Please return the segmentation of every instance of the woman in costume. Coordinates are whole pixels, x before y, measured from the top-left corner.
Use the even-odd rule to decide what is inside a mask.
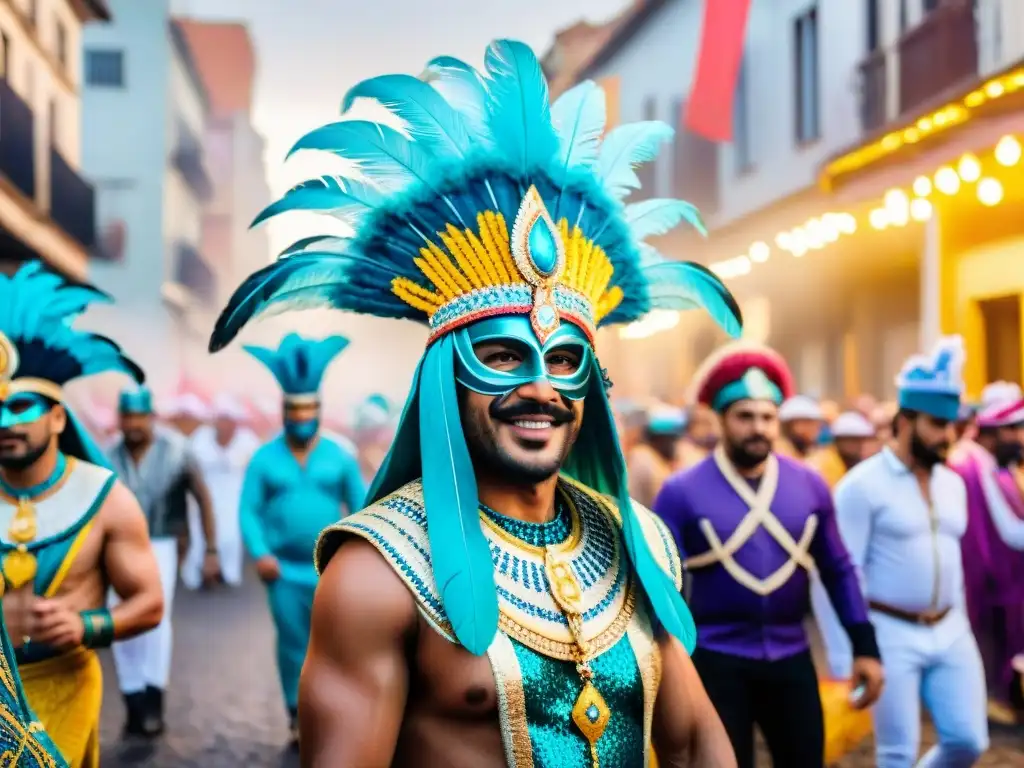
[[[93,287],[71,285],[32,261],[11,277],[0,277],[0,541],[4,619],[11,633],[27,699],[72,768],[94,768],[99,765],[99,721],[102,693],[102,670],[95,650],[154,628],[162,618],[163,600],[158,569],[142,512],[133,494],[117,480],[98,447],[81,427],[64,398],[64,386],[75,378],[105,372],[121,372],[141,383],[144,374],[110,339],[73,328],[72,323],[91,303],[108,298]],[[108,587],[120,598],[118,606],[106,609]]]
[[[277,631],[278,669],[293,734],[296,738],[299,677],[309,638],[310,617],[317,578],[311,555],[320,530],[338,521],[344,511],[353,512],[362,507],[366,491],[354,453],[321,431],[319,385],[328,366],[348,345],[348,340],[338,335],[315,341],[289,333],[276,350],[248,345],[244,349],[269,369],[284,392],[283,433],[257,450],[246,471],[241,492],[240,519],[242,538],[260,576],[267,585],[270,609]]]
[[[603,372],[592,347],[597,327],[635,321],[654,309],[706,308],[732,335],[742,330],[738,307],[718,278],[697,264],[667,261],[642,241],[688,221],[701,228],[695,208],[679,200],[650,200],[626,206],[621,200],[640,185],[634,167],[653,158],[673,131],[659,122],[620,126],[606,135],[604,92],[588,81],[551,104],[539,61],[523,43],[498,40],[487,49],[485,75],[448,56],[431,61],[426,80],[390,74],[358,84],[344,97],[346,109],[358,97],[376,98],[406,123],[410,138],[382,125],[351,120],[326,126],[301,139],[295,148],[324,150],[358,162],[366,181],[329,176],[297,186],[256,220],[294,209],[339,214],[355,226],[353,239],[307,238],[241,286],[217,323],[210,350],[225,346],[248,320],[266,310],[319,305],[424,323],[431,332],[390,452],[373,482],[367,509],[326,530],[316,550],[321,575],[300,699],[305,765],[641,766],[649,763],[651,739],[670,765],[692,749],[694,765],[732,766],[731,749],[683,648],[693,650],[694,624],[679,593],[681,573],[675,548],[660,521],[630,501]],[[534,516],[490,500],[509,494],[530,504]]]

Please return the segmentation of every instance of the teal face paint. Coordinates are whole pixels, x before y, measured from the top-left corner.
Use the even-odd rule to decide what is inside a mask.
[[[542,379],[549,381],[558,392],[573,401],[584,399],[589,389],[592,370],[593,348],[584,332],[571,323],[563,323],[543,345],[539,342],[527,315],[510,315],[485,319],[470,326],[453,332],[456,352],[456,379],[460,384],[477,393],[494,397],[503,396],[528,383]],[[522,357],[521,362],[512,370],[497,370],[488,366],[477,357],[473,347],[487,343],[506,344]],[[560,371],[548,363],[552,353],[559,350],[564,351],[579,361],[572,371]]]
[[[33,422],[43,417],[51,408],[50,402],[41,395],[34,393],[19,393],[11,396],[0,403],[0,428],[8,428]]]
[[[289,438],[299,443],[308,443],[317,433],[319,429],[319,418],[314,418],[301,421],[285,419],[284,424],[284,431]]]

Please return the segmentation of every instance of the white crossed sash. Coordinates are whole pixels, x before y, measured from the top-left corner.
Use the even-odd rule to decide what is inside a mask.
[[[770,455],[759,487],[756,492],[736,471],[725,455],[723,447],[718,446],[713,454],[717,467],[731,487],[750,508],[723,545],[710,520],[701,518],[699,525],[709,544],[711,550],[687,559],[683,565],[690,570],[706,567],[720,563],[735,581],[761,596],[770,595],[786,583],[799,565],[813,574],[816,564],[809,552],[818,524],[817,515],[811,514],[806,521],[799,541],[795,541],[770,508],[778,485],[778,462],[774,454]],[[762,526],[790,558],[775,571],[764,579],[759,579],[736,562],[734,555]]]

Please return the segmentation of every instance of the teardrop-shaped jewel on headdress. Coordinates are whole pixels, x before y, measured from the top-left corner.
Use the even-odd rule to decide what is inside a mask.
[[[534,289],[531,323],[538,338],[542,343],[558,328],[560,321],[557,309],[555,289],[565,265],[565,250],[563,241],[535,186],[531,186],[522,200],[511,234],[510,243],[513,257],[520,274]]]

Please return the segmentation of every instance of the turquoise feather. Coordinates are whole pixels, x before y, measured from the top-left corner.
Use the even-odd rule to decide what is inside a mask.
[[[486,124],[486,108],[487,90],[484,80],[476,70],[461,60],[448,56],[439,56],[428,62],[422,78],[443,96],[449,105],[462,113],[468,128],[476,139],[486,139],[488,135]]]
[[[606,100],[604,90],[591,81],[585,81],[567,91],[554,102],[551,112],[552,122],[557,130],[560,145],[556,166],[556,178],[566,179],[570,170],[591,168],[597,160],[601,140],[606,124]]]
[[[453,336],[447,335],[432,345],[425,354],[419,389],[420,452],[427,526],[435,579],[445,611],[457,639],[471,654],[485,654],[498,628],[499,611],[489,547],[480,525],[478,496],[473,466],[462,430],[455,376],[455,349]]]
[[[523,43],[500,39],[489,46],[485,55],[485,68],[489,77],[487,123],[495,144],[519,172],[524,174],[549,168],[559,149],[559,140],[552,123],[547,84],[540,63],[530,48]]]
[[[345,252],[351,242],[351,238],[347,238],[330,235],[319,235],[300,239],[286,248],[278,255],[279,259],[305,251],[315,245],[319,251],[341,253]]]
[[[462,158],[471,147],[470,133],[464,116],[448,104],[436,90],[426,83],[411,75],[391,74],[370,79],[354,86],[346,95],[343,102],[343,111],[347,111],[356,98],[368,98],[376,100],[406,123],[412,137],[423,144],[429,151],[451,158]]]
[[[600,147],[597,168],[597,173],[610,193],[620,199],[641,186],[639,178],[635,171],[636,166],[656,159],[661,147],[672,139],[674,132],[667,124],[657,121],[646,121],[618,126],[607,135]]]
[[[707,230],[697,208],[686,201],[667,199],[650,199],[625,206],[624,217],[634,239],[642,241],[649,237],[664,235],[678,226],[681,222],[686,221],[703,235],[707,236]]]
[[[703,307],[719,325],[733,338],[742,334],[742,315],[739,305],[719,277],[701,265],[690,262],[664,261],[644,267],[643,272],[648,279],[652,309],[660,309],[680,311]]]
[[[252,222],[251,226],[256,226],[268,219],[285,212],[299,210],[331,213],[343,219],[353,217],[358,218],[371,212],[385,200],[383,193],[367,184],[351,179],[334,176],[325,176],[301,183],[287,192],[282,198],[263,209]]]
[[[374,180],[375,184],[399,189],[416,182],[432,187],[429,177],[431,159],[422,145],[414,143],[392,128],[372,122],[351,120],[333,123],[317,129],[300,138],[288,153],[289,158],[295,152],[303,150],[323,150],[358,163],[361,172]]]

